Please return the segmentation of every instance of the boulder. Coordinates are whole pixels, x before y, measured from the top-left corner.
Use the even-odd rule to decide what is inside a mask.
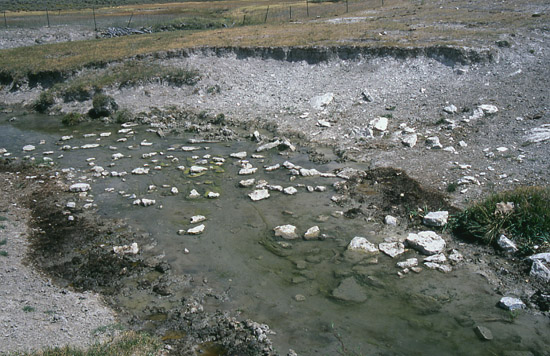
[[[428,137],[425,142],[426,142],[426,146],[431,149],[439,149],[443,148],[442,143],[441,145],[439,138],[436,136],[432,136],[434,137]]]
[[[453,249],[449,255],[448,258],[453,264],[459,263],[459,262],[463,261],[464,257],[463,256],[460,252],[455,249]]]
[[[354,277],[348,277],[341,282],[337,288],[333,290],[332,295],[335,299],[348,302],[360,303],[367,300],[367,296],[363,288],[356,281]]]
[[[423,224],[427,226],[438,227],[442,227],[446,225],[448,220],[449,215],[448,211],[437,211],[435,212],[430,212],[426,215],[424,216],[423,220]]]
[[[436,233],[432,231],[423,231],[416,234],[410,233],[405,241],[407,245],[423,254],[428,255],[432,255],[440,253],[445,249],[446,244],[443,238]]]
[[[384,243],[380,243],[378,247],[380,251],[393,258],[402,254],[406,251],[405,250],[403,243],[399,242],[386,242]]]
[[[456,106],[451,104],[451,105],[444,107],[443,110],[444,112],[449,114],[453,114],[457,113],[458,109]]]
[[[318,170],[314,169],[309,169],[301,168],[299,171],[301,176],[306,177],[311,177],[318,176],[321,174]]]
[[[296,232],[296,226],[290,225],[282,225],[274,228],[275,236],[278,236],[288,240],[295,239],[299,237]]]
[[[214,192],[208,192],[206,195],[207,198],[212,199],[218,198],[220,197],[220,193]]]
[[[447,259],[444,254],[441,253],[439,254],[432,255],[424,259],[424,262],[432,262],[441,264],[447,262]]]
[[[349,244],[347,248],[348,250],[372,254],[373,253],[378,253],[379,249],[373,244],[363,237],[354,237]]]
[[[259,190],[254,190],[252,193],[248,194],[248,195],[252,201],[257,201],[269,198],[271,196],[270,195],[267,189],[257,189]]]
[[[485,105],[482,105],[478,106],[478,109],[482,110],[484,114],[489,115],[497,113],[499,111],[497,107],[493,105],[483,104]]]
[[[412,133],[408,134],[404,134],[402,137],[402,144],[408,147],[413,147],[416,145],[418,138],[417,134],[415,133]]]
[[[501,308],[510,311],[520,309],[524,309],[526,306],[521,299],[512,297],[502,297],[498,303],[497,305]]]
[[[418,259],[416,258],[411,258],[404,261],[399,262],[395,265],[398,265],[396,266],[403,269],[408,268],[416,267],[418,264]]]
[[[397,226],[397,218],[393,216],[389,215],[386,215],[384,219],[384,223],[387,225],[393,226]]]
[[[375,130],[382,132],[386,131],[388,126],[389,121],[388,118],[384,117],[378,117],[370,121],[370,126]]]
[[[550,263],[550,253],[539,253],[528,257],[528,259],[534,262],[534,261],[538,260],[542,262],[549,263]]]

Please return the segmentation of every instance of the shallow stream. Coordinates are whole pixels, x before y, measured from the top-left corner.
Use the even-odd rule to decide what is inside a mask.
[[[276,334],[271,336],[275,347],[282,355],[291,347],[300,355],[334,355],[345,351],[362,355],[501,355],[508,351],[528,351],[545,356],[550,348],[549,320],[526,311],[511,313],[495,307],[500,297],[483,277],[460,264],[447,274],[425,268],[419,273],[410,272],[400,279],[396,262],[415,257],[422,261],[422,256],[411,250],[393,259],[381,253],[372,256],[347,253],[345,249],[354,236],[363,236],[376,245],[387,239],[407,235],[405,231],[359,217],[348,219],[331,199],[336,193],[331,185],[343,179],[334,177],[292,175],[290,170],[283,167],[285,161],[324,173],[332,173],[339,165],[333,162],[322,165],[312,163],[300,148],[295,152],[272,150],[256,153],[257,144],[248,140],[226,143],[188,143],[194,136],[168,134],[163,139],[146,126],[129,127],[123,132],[121,125],[85,124],[74,127],[64,127],[55,118],[36,115],[18,116],[12,123],[8,120],[15,115],[1,114],[0,119],[0,147],[13,157],[22,157],[39,162],[49,158],[60,169],[74,168],[74,181],[91,183],[90,202],[74,200],[81,204],[96,204],[97,213],[108,218],[123,218],[136,229],[152,235],[157,241],[154,253],[163,254],[174,272],[193,275],[196,280],[205,280],[212,289],[228,292],[229,300],[212,302],[207,308],[240,311],[240,317],[268,324]],[[272,187],[268,200],[252,201],[248,195],[255,187],[239,187],[239,181],[252,178],[259,184],[262,179],[272,186],[295,187],[297,192],[290,196]],[[287,224],[296,225],[299,236],[314,225],[319,227],[322,238],[286,240],[274,236],[273,228]],[[146,306],[161,306],[171,299],[137,295],[122,300],[124,307],[133,309],[138,316]],[[258,171],[250,175],[239,175],[243,162],[230,154],[246,151],[246,159]],[[494,339],[482,342],[473,329],[478,325],[490,328]],[[154,199],[156,204],[145,207],[132,204],[135,199]],[[201,224],[206,226],[200,235],[189,235],[184,232]],[[137,175],[130,172],[138,167],[149,168],[149,174]],[[197,215],[205,216],[205,222],[190,224],[190,218]],[[194,174],[188,170],[193,166],[206,167],[204,173]],[[188,197],[193,188],[201,195],[196,200]],[[89,170],[99,166],[109,173],[94,172]],[[26,152],[22,150],[25,145],[33,145],[36,149]],[[209,192],[220,193],[218,198],[206,198]],[[277,164],[282,166],[269,172],[264,168]],[[122,176],[113,176],[111,172],[127,172]],[[64,142],[61,136],[73,136]],[[118,152],[124,157],[113,159]]]

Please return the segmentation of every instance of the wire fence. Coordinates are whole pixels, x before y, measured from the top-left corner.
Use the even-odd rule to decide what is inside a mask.
[[[38,12],[19,12],[1,11],[0,27],[11,28],[34,28],[58,26],[77,26],[97,30],[113,27],[158,27],[168,24],[173,24],[179,21],[190,21],[200,28],[202,22],[207,29],[209,23],[221,25],[221,20],[225,21],[223,25],[227,27],[266,23],[299,22],[319,18],[328,18],[353,13],[359,17],[361,11],[366,11],[389,5],[400,0],[341,0],[337,1],[311,0],[279,2],[267,6],[224,8],[224,12],[214,16],[204,16],[204,11],[198,10],[194,14],[192,5],[187,9],[170,12],[169,10],[155,11],[148,9],[122,10],[118,8],[105,8],[78,10],[56,10],[48,9]],[[351,18],[333,21],[354,21]]]

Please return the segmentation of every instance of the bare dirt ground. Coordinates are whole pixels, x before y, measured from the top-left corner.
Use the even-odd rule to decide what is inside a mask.
[[[7,219],[1,222],[0,241],[6,241],[0,248],[8,254],[0,257],[0,274],[2,282],[0,297],[2,301],[0,309],[0,323],[2,330],[0,337],[0,353],[12,351],[28,351],[47,347],[71,345],[76,347],[89,345],[104,339],[105,331],[109,331],[117,322],[117,317],[113,310],[104,303],[101,296],[90,292],[78,293],[68,289],[58,287],[47,277],[38,272],[28,260],[29,237],[32,233],[30,226],[30,211],[15,196],[21,197],[39,188],[39,183],[24,182],[25,176],[16,177],[14,173],[0,173],[0,216]]]

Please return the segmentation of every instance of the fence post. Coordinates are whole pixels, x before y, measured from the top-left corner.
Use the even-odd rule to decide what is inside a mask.
[[[4,13],[4,19],[5,27],[7,28],[8,27],[7,23],[6,12],[5,9],[3,13]]]
[[[269,10],[269,5],[268,5],[265,16],[264,21],[265,24],[267,21]]]
[[[133,12],[132,12],[128,22],[127,27],[129,27],[133,17]]]
[[[292,6],[289,6],[289,15],[291,21],[292,18]]]
[[[49,12],[47,7],[46,9],[47,21],[48,27],[50,27]]]
[[[243,17],[243,22],[242,24],[244,27],[246,19],[246,14],[244,14]]]
[[[93,5],[92,9],[93,13],[94,25],[94,31],[97,32],[97,25],[95,13],[95,8]]]
[[[350,12],[349,11],[348,4],[348,0],[346,0],[346,13]]]

